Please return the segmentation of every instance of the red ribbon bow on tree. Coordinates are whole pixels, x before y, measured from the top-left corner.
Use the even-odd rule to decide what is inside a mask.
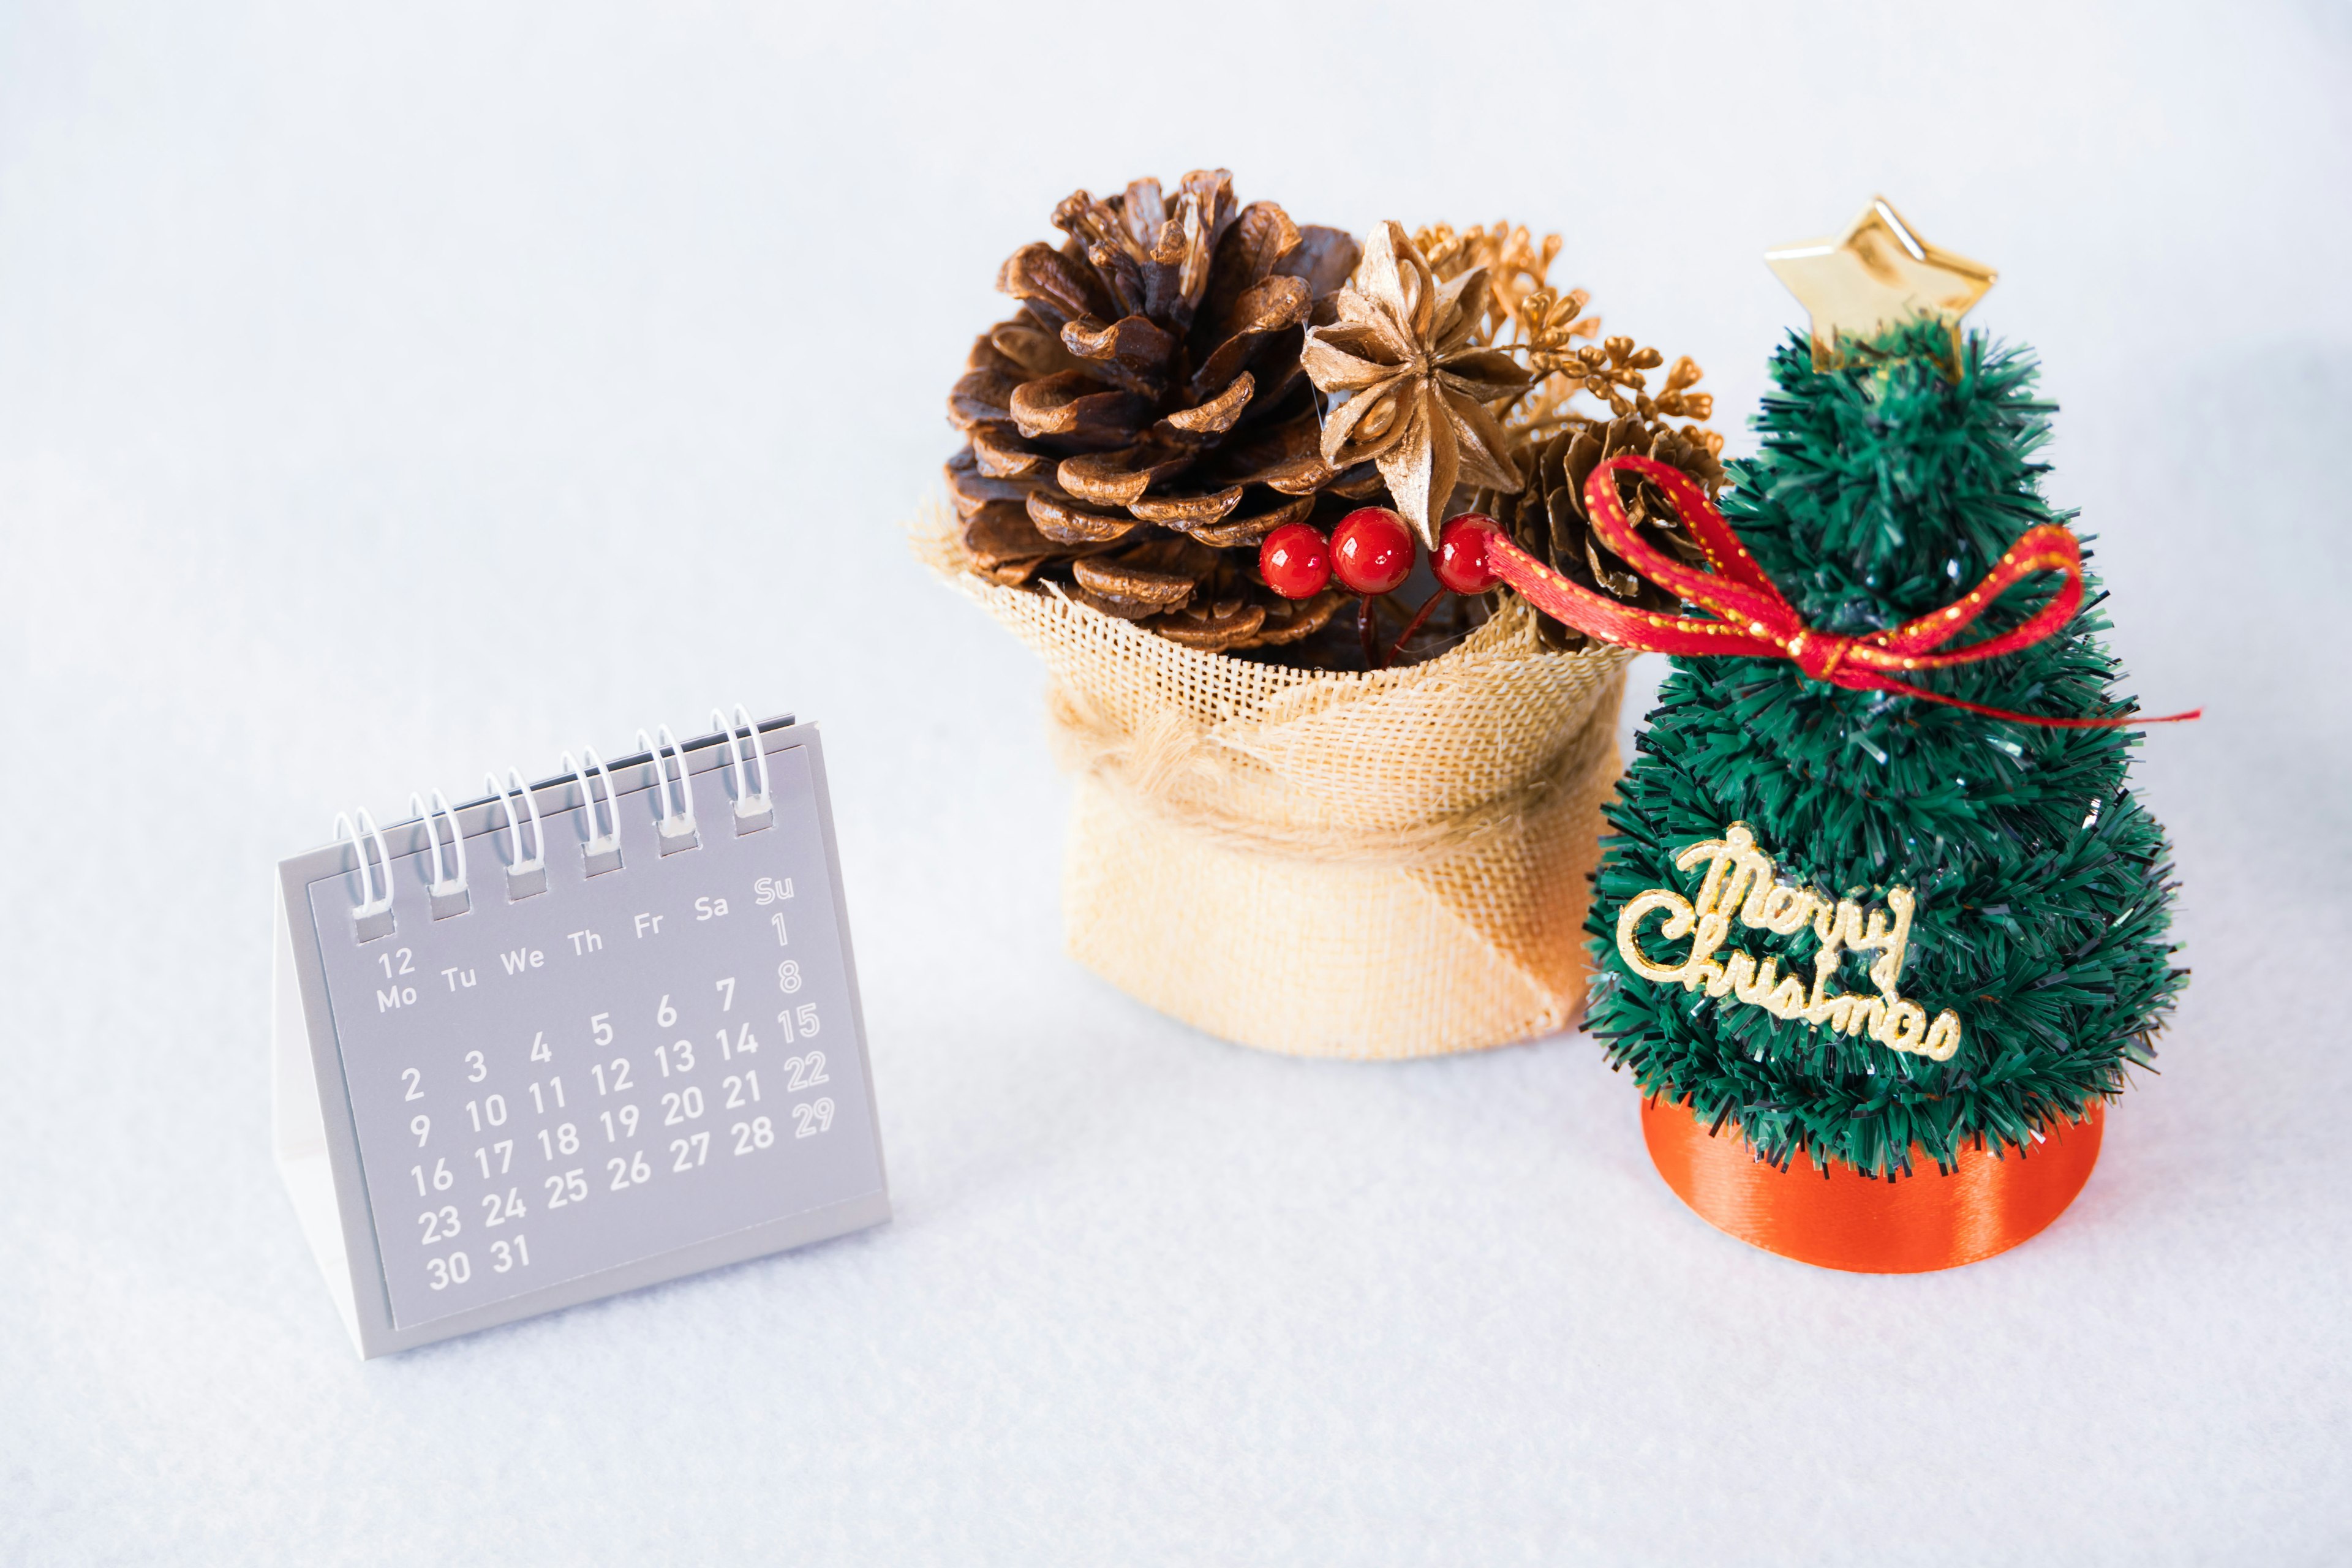
[[[1628,454],[1596,464],[1583,489],[1592,529],[1607,547],[1655,584],[1712,613],[1717,619],[1654,613],[1623,604],[1581,587],[1528,553],[1489,520],[1480,519],[1486,568],[1542,611],[1590,636],[1642,652],[1789,658],[1810,678],[1846,689],[1884,691],[1958,708],[1996,719],[2054,728],[2109,728],[2196,719],[2202,710],[2156,718],[2131,715],[2104,719],[2042,717],[1983,706],[1921,689],[1890,673],[1956,667],[2015,651],[2056,633],[2076,615],[2084,595],[2079,541],[2065,528],[2049,524],[2032,528],[2005,551],[1998,565],[1961,599],[1896,627],[1853,638],[1811,628],[1758,564],[1707,496],[1680,471],[1656,459]],[[1710,574],[1682,565],[1640,537],[1628,519],[1613,478],[1620,469],[1647,477],[1664,491],[1716,569]],[[1952,651],[1933,652],[1976,620],[2003,591],[2021,579],[2043,571],[2063,574],[2065,583],[2054,598],[2014,629]]]

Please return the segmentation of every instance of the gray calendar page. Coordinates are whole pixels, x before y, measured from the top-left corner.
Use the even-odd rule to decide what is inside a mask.
[[[740,834],[715,746],[697,757],[691,782],[697,845],[663,854],[654,790],[624,783],[617,800],[622,865],[589,875],[584,806],[546,814],[545,890],[510,898],[507,831],[485,826],[467,835],[470,907],[433,919],[424,854],[394,854],[395,931],[363,942],[352,926],[357,878],[341,873],[309,882],[307,892],[393,1327],[401,1331],[672,1253],[771,1221],[882,1194],[885,1176],[810,757],[797,744],[769,754],[772,824]]]

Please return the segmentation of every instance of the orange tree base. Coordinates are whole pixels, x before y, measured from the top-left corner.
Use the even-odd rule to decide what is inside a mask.
[[[1645,1143],[1659,1173],[1689,1207],[1717,1228],[1756,1247],[1815,1266],[1858,1272],[1914,1273],[1958,1267],[1998,1254],[2035,1236],[2061,1215],[2086,1184],[2101,1147],[2105,1108],[2094,1100],[2082,1122],[2051,1126],[2030,1153],[1965,1149],[1950,1175],[1914,1151],[1916,1174],[1889,1181],[1866,1177],[1851,1166],[1832,1162],[1824,1173],[1801,1154],[1785,1173],[1757,1160],[1734,1127],[1712,1136],[1685,1106],[1651,1100],[1641,1110]]]

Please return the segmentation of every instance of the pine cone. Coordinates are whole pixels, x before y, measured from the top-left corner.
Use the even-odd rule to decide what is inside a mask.
[[[1473,508],[1492,517],[1526,550],[1580,584],[1647,608],[1673,612],[1679,603],[1674,595],[1641,576],[1592,533],[1583,495],[1584,484],[1601,459],[1631,452],[1654,458],[1682,471],[1713,497],[1726,478],[1715,453],[1696,431],[1628,414],[1605,422],[1577,416],[1520,453],[1520,468],[1530,476],[1524,490],[1515,495],[1482,489]],[[1654,485],[1641,479],[1627,497],[1627,515],[1637,528],[1648,528],[1667,552],[1704,569],[1707,557],[1677,521],[1672,508]],[[1563,647],[1580,646],[1581,635],[1545,619],[1546,641]]]
[[[1052,220],[1067,236],[1059,249],[1033,242],[1005,261],[997,286],[1021,301],[1020,312],[977,341],[949,408],[968,443],[946,468],[968,548],[980,570],[1003,583],[1066,582],[1072,597],[1194,647],[1252,647],[1307,636],[1331,614],[1279,599],[1248,571],[1259,542],[1276,526],[1311,515],[1321,494],[1368,493],[1378,475],[1335,472],[1322,461],[1315,395],[1299,362],[1305,327],[1353,271],[1359,247],[1340,231],[1297,226],[1271,202],[1238,207],[1225,170],[1188,174],[1173,196],[1146,179],[1103,201],[1081,190],[1058,205]]]
[[[1278,645],[1299,641],[1327,625],[1346,597],[1331,591],[1300,603],[1269,593],[1235,562],[1236,552],[1217,550],[1183,536],[1140,529],[1153,537],[1118,542],[1109,552],[1071,561],[1068,596],[1105,614],[1138,622],[1171,640],[1211,651]]]

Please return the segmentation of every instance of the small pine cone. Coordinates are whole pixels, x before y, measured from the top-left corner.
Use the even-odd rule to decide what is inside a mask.
[[[1072,596],[1192,646],[1240,647],[1300,623],[1300,615],[1239,570],[1271,530],[1315,513],[1319,497],[1362,490],[1375,471],[1336,473],[1322,461],[1315,396],[1299,361],[1306,325],[1326,317],[1359,258],[1356,243],[1339,230],[1297,226],[1274,203],[1238,206],[1224,170],[1188,174],[1173,195],[1146,179],[1103,201],[1077,192],[1054,212],[1063,245],[1026,245],[1003,264],[998,288],[1021,300],[1020,312],[977,340],[949,409],[967,442],[945,470],[974,564],[1000,583],[1065,582]],[[1193,577],[1197,587],[1220,565],[1234,567],[1225,588],[1147,609],[1147,597],[1104,587],[1122,571],[1192,572],[1201,557],[1171,551],[1181,535],[1211,559]],[[1214,613],[1234,594],[1244,607]]]
[[[1602,458],[1633,453],[1654,458],[1682,471],[1713,497],[1726,477],[1710,447],[1685,430],[1629,415],[1605,422],[1580,417],[1519,454],[1521,469],[1531,479],[1517,496],[1482,489],[1473,509],[1494,517],[1521,547],[1580,585],[1647,608],[1671,612],[1679,604],[1675,595],[1643,578],[1592,533],[1583,495],[1584,484]],[[1655,486],[1645,480],[1635,482],[1627,497],[1627,513],[1635,527],[1652,530],[1653,541],[1679,559],[1704,567],[1706,558]],[[1582,635],[1546,619],[1541,623],[1548,646],[1580,647]]]
[[[1349,595],[1336,590],[1328,590],[1311,598],[1296,601],[1261,592],[1256,601],[1268,605],[1266,616],[1253,641],[1243,647],[1276,647],[1298,643],[1320,631],[1349,600]]]
[[[1155,530],[1154,536],[1137,542],[1119,542],[1124,547],[1104,554],[1079,558],[1072,563],[1073,586],[1068,592],[1076,601],[1118,618],[1139,621],[1183,608],[1219,569],[1217,552],[1185,537],[1161,534]]]

